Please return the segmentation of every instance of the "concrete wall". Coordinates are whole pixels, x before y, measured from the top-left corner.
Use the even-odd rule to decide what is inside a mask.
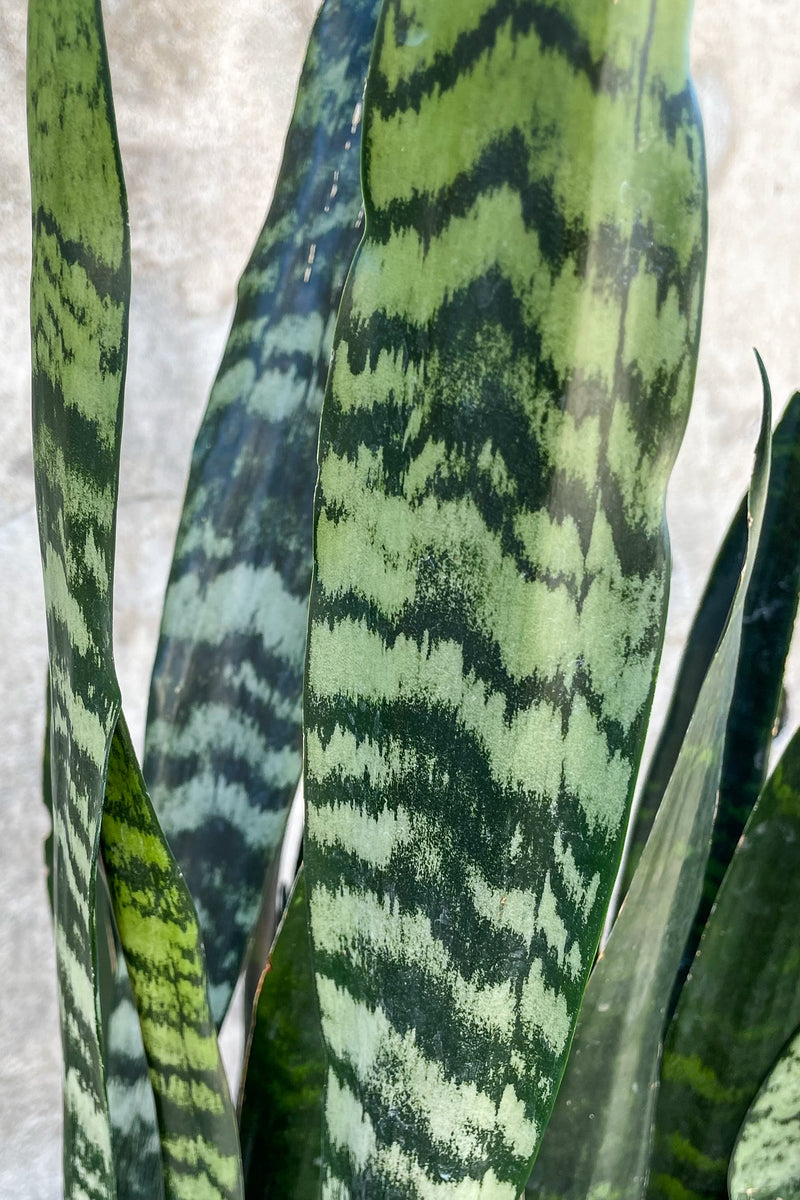
[[[106,11],[117,113],[130,201],[134,282],[118,540],[116,627],[119,672],[130,725],[141,742],[148,676],[191,443],[226,336],[236,285],[268,203],[315,0],[183,4],[173,0],[109,0]],[[696,0],[693,68],[706,119],[711,185],[711,234],[704,337],[694,410],[675,478],[670,508],[674,553],[673,599],[661,685],[666,685],[715,549],[744,486],[759,421],[759,385],[751,347],[758,346],[772,375],[777,409],[800,382],[799,225],[800,26],[793,0]],[[4,662],[0,714],[0,1200],[54,1200],[59,1194],[60,1067],[52,940],[41,862],[41,843],[46,831],[39,786],[45,668],[45,638],[31,477],[27,320],[29,225],[24,113],[24,0],[2,0],[0,7],[0,273],[0,588]]]

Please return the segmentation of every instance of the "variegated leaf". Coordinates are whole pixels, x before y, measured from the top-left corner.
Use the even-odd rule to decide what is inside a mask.
[[[150,698],[144,770],[157,812],[199,908],[208,963],[212,1009],[218,1023],[225,1013],[259,907],[266,870],[280,842],[287,810],[301,771],[301,697],[312,552],[312,514],[319,418],[341,288],[362,229],[359,165],[362,97],[379,0],[325,0],[311,38],[275,195],[267,220],[239,286],[239,300],[228,344],[197,440],[166,600]]]
[[[747,1115],[739,1135],[730,1167],[728,1191],[731,1200],[800,1200],[800,1033],[798,1033],[774,1066]]]
[[[264,971],[254,1011],[241,1097],[240,1130],[247,1200],[317,1200],[319,1193],[322,1123],[322,1100],[326,1071],[311,961],[304,874],[301,869]]]
[[[800,909],[800,735],[796,733],[758,799],[724,879],[681,996],[665,1047],[657,1109],[649,1191],[650,1200],[672,1200],[678,1188],[684,1200],[714,1200],[725,1195],[727,1169],[739,1128],[765,1076],[800,1022],[800,954],[797,937],[797,914]]]
[[[95,889],[106,754],[119,711],[119,691],[113,669],[111,638],[111,580],[122,389],[125,361],[130,279],[126,201],[118,153],[102,26],[96,0],[30,0],[28,27],[28,120],[33,226],[31,304],[34,464],[50,655],[50,776],[53,817],[53,894],[59,1002],[64,1060],[64,1193],[68,1200],[103,1200],[114,1195],[114,1178],[93,969]]]
[[[527,1189],[529,1200],[638,1200],[645,1195],[664,1028],[678,969],[700,896],[710,844],[729,711],[739,655],[745,597],[760,535],[769,473],[770,427],[770,393],[762,367],[764,410],[749,499],[749,536],[746,560],[725,631],[707,673],[671,778],[624,904],[589,979],[558,1100]]]
[[[50,791],[54,832],[54,911],[64,1066],[64,1193],[68,1200],[114,1200],[116,1189],[95,958],[107,933],[97,923],[98,852],[103,845],[118,921],[140,1001],[153,999],[137,981],[170,934],[172,954],[163,956],[155,1003],[145,1012],[144,1039],[160,1101],[162,1144],[170,1159],[165,1175],[165,1197],[238,1197],[242,1191],[235,1123],[209,1015],[196,920],[188,896],[171,858],[157,880],[143,868],[156,858],[161,866],[168,853],[147,802],[122,720],[112,647],[112,594],[115,523],[130,280],[127,220],[100,7],[94,0],[31,0],[29,11],[28,82],[33,235],[32,307],[34,462],[48,632],[50,681]],[[190,1127],[191,1150],[176,1169],[173,1143],[201,1107],[218,1108],[231,1134],[228,1146],[199,1122]],[[208,1186],[204,1159],[227,1154],[222,1186]],[[182,1060],[174,1055],[176,1043],[191,1048]]]
[[[685,422],[694,373],[704,258],[703,146],[686,69],[688,5],[468,0],[460,4],[388,0],[383,9],[366,93],[364,138],[365,238],[345,289],[323,415],[306,693],[306,862],[317,987],[329,1063],[325,1111],[323,1196],[517,1199],[552,1104],[616,869],[662,635],[666,585],[665,485]]]

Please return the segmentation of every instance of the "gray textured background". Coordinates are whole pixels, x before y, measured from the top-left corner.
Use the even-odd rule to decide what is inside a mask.
[[[112,0],[105,7],[117,112],[130,204],[134,280],[116,573],[116,640],[119,672],[128,720],[139,745],[163,591],[192,442],[230,322],[236,282],[266,212],[315,0],[234,1]],[[759,388],[751,347],[758,346],[771,373],[777,412],[800,381],[800,233],[797,222],[800,187],[800,25],[794,0],[697,0],[692,63],[706,122],[711,186],[711,236],[703,340],[694,409],[674,479],[670,507],[674,562],[670,622],[657,704],[658,714],[706,571],[744,485],[759,421]],[[29,226],[24,111],[24,5],[22,0],[0,0],[0,267],[0,580],[4,667],[0,717],[0,1199],[53,1200],[60,1195],[60,1068],[52,941],[41,860],[46,824],[39,797],[45,635],[31,477],[27,324]],[[798,720],[800,687],[794,685],[789,720]]]

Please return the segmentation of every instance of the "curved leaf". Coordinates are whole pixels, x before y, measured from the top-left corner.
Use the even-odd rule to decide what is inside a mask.
[[[388,1],[383,10],[366,94],[364,157],[366,235],[345,288],[322,424],[305,712],[307,829],[305,854],[317,986],[330,1069],[325,1104],[324,1195],[518,1198],[550,1109],[615,874],[662,635],[666,581],[664,488],[686,417],[695,364],[704,253],[702,144],[686,70],[687,5]]]
[[[745,603],[741,651],[726,737],[717,815],[703,898],[684,959],[689,965],[727,865],[765,778],[774,727],[780,704],[782,678],[797,609],[800,568],[800,393],[794,394],[773,434],[770,479],[761,538]],[[746,503],[743,499],[717,557],[687,643],[669,711],[642,792],[625,868],[623,894],[627,891],[673,767],[710,658],[718,642],[735,586],[746,540]]]
[[[589,980],[557,1103],[527,1189],[527,1196],[550,1200],[636,1200],[645,1193],[664,1024],[676,974],[700,895],[710,841],[728,717],[739,654],[745,596],[757,548],[769,474],[770,396],[763,368],[764,414],[749,498],[750,536],[743,574],[724,633],[708,671],[670,781],[628,895]]]
[[[124,951],[140,1021],[161,1135],[165,1200],[186,1200],[240,1197],[243,1193],[237,1129],[208,1004],[202,947],[190,895],[159,828],[137,764],[124,720],[120,715],[110,749],[102,827],[103,856],[120,940]]]
[[[197,926],[188,896],[177,906],[182,883],[171,859],[154,887],[144,860],[168,855],[160,831],[147,804],[123,722],[112,650],[112,593],[114,542],[130,278],[127,220],[100,7],[94,0],[31,0],[28,57],[29,131],[34,234],[31,297],[34,459],[49,646],[50,708],[50,788],[54,833],[54,914],[64,1061],[64,1191],[69,1200],[114,1200],[116,1186],[99,1014],[97,954],[111,949],[97,915],[98,850],[103,846],[118,921],[134,981],[144,976],[155,952],[179,922],[181,939],[157,984],[159,1002],[170,1017],[179,1010],[181,1045],[191,1044],[188,1072],[179,1057],[169,1063],[170,1078],[158,1078],[157,1067],[172,1050],[170,1022],[145,1012],[144,1039],[161,1096],[162,1145],[168,1154],[185,1127],[187,1102],[224,1111],[233,1138],[225,1188],[206,1188],[202,1194],[231,1200],[241,1193],[235,1125],[208,1013]],[[202,1126],[190,1132],[193,1157],[167,1169],[165,1197],[199,1196],[204,1152],[221,1153],[205,1144]],[[197,968],[187,988],[186,962]],[[154,912],[166,898],[172,911]]]
[[[756,804],[725,877],[680,999],[665,1047],[657,1111],[649,1196],[670,1198],[675,1195],[675,1181],[680,1182],[684,1199],[724,1197],[728,1164],[739,1128],[761,1083],[781,1049],[800,1023],[800,953],[797,942],[797,913],[800,908],[800,732],[794,736]]]
[[[798,1200],[800,1196],[800,1033],[798,1033],[774,1066],[747,1115],[739,1135],[731,1164],[729,1183],[729,1200]]]
[[[322,1123],[322,1101],[326,1070],[312,971],[304,874],[301,870],[275,941],[256,1002],[242,1092],[240,1129],[247,1200],[284,1200],[317,1200],[319,1193]]]
[[[288,806],[301,773],[301,696],[312,551],[312,502],[320,410],[341,288],[361,232],[359,162],[361,101],[379,0],[326,0],[312,34],[273,204],[243,278],[231,334],[197,441],[166,599],[150,698],[144,770],[159,817],[198,906],[207,956],[212,1010],[218,1024],[225,1013],[259,907],[266,868],[279,846]]]
[[[110,596],[123,377],[125,365],[130,278],[126,201],[117,144],[101,16],[96,0],[30,0],[28,27],[28,121],[33,223],[31,302],[34,464],[50,660],[50,789],[53,818],[53,893],[59,1003],[64,1061],[64,1195],[69,1199],[114,1197],[111,1141],[95,995],[93,958],[96,872],[107,748],[119,711],[119,691],[113,669]]]

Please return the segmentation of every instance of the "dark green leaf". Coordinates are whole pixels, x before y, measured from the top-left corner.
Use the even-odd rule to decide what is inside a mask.
[[[772,1069],[744,1122],[734,1151],[729,1178],[729,1193],[731,1200],[800,1200],[800,1033],[798,1033]]]
[[[800,948],[797,937],[797,914],[800,909],[800,732],[792,740],[758,800],[725,877],[684,988],[666,1043],[656,1118],[654,1152],[649,1196],[667,1199],[675,1196],[675,1181],[679,1181],[685,1200],[725,1198],[728,1163],[740,1124],[761,1083],[781,1049],[800,1022]]]
[[[301,773],[301,696],[312,551],[312,503],[320,410],[341,288],[361,232],[359,161],[361,101],[379,0],[326,0],[312,35],[272,208],[241,282],[233,327],[195,449],[166,601],[150,699],[144,770],[159,817],[199,907],[208,962],[212,1011],[218,1023],[224,1015],[259,908],[266,869],[280,843],[288,805]]]
[[[304,877],[301,871],[278,933],[257,999],[242,1094],[240,1129],[247,1200],[315,1200],[319,1196],[322,1122],[322,1100],[326,1071],[312,971]]]
[[[543,1200],[600,1200],[637,1200],[645,1191],[664,1024],[676,974],[699,899],[710,842],[728,718],[739,654],[745,594],[758,544],[769,473],[770,403],[767,381],[764,375],[764,413],[749,499],[750,527],[747,560],[725,631],[707,674],[670,781],[627,897],[587,987],[569,1059],[554,1112],[528,1187],[528,1195]]]
[[[306,688],[306,863],[317,986],[328,1056],[323,1195],[518,1198],[553,1099],[616,870],[662,635],[666,580],[663,491],[686,418],[694,371],[704,256],[703,148],[686,71],[687,4],[508,3],[389,0],[383,11],[366,93],[364,159],[366,235],[345,289],[321,431],[315,564]]]

